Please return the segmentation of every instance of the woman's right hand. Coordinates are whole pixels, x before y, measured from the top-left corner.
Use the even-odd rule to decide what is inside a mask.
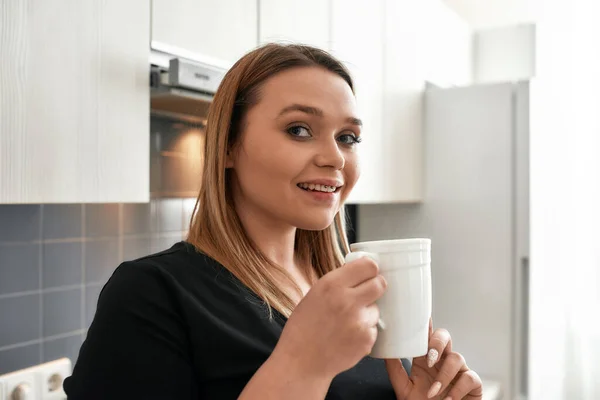
[[[292,313],[285,326],[274,352],[284,355],[290,364],[308,373],[332,379],[338,374],[352,367],[371,352],[377,336],[377,323],[379,319],[379,311],[375,303],[383,294],[388,284],[380,274],[377,264],[369,258],[361,258],[345,265],[327,274],[317,281]]]

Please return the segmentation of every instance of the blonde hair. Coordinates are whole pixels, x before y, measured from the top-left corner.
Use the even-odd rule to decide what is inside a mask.
[[[259,101],[261,86],[268,78],[284,70],[296,67],[319,66],[344,78],[354,93],[352,78],[343,64],[324,51],[310,46],[296,45],[267,44],[245,55],[227,72],[215,95],[207,117],[202,183],[191,220],[187,240],[199,251],[211,257],[224,266],[245,285],[265,301],[270,313],[272,307],[288,317],[296,306],[291,298],[277,283],[276,276],[284,276],[295,290],[300,291],[299,287],[285,270],[268,259],[246,234],[233,205],[230,183],[230,172],[226,167],[226,154],[239,140],[240,131],[244,129],[244,119],[249,109]],[[312,231],[297,229],[295,240],[295,251],[300,260],[313,268],[316,276],[320,277],[342,265],[344,256],[349,251],[343,206],[335,217],[332,225],[322,231]]]

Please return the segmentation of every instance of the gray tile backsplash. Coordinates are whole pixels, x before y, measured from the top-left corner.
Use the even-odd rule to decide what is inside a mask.
[[[4,205],[0,207],[0,242],[29,241],[39,238],[40,234],[41,220],[41,205]]]
[[[140,234],[149,234],[151,231],[152,209],[152,203],[133,203],[131,204],[123,204],[123,235]]]
[[[189,228],[190,221],[195,207],[196,202],[196,198],[191,198],[189,199],[184,199],[183,204],[183,222],[185,231],[187,231]]]
[[[165,199],[158,203],[157,213],[158,211],[158,230],[162,232],[177,231],[181,231],[182,227],[183,203],[183,199]]]
[[[0,295],[35,290],[39,289],[40,279],[39,243],[26,243],[24,244],[0,244]]]
[[[41,362],[41,343],[37,343],[33,344],[25,345],[0,351],[0,370],[0,374],[6,373],[25,368],[37,364]]]
[[[84,318],[85,326],[88,327],[90,326],[93,320],[99,296],[104,284],[93,284],[91,285],[85,285],[85,301]]]
[[[148,236],[144,237],[128,237],[124,238],[123,243],[123,257],[122,257],[124,261],[133,260],[144,256],[150,254],[151,248],[151,238],[149,234]]]
[[[44,206],[43,213],[44,217],[42,239],[54,239],[77,238],[81,237],[82,233],[82,226],[83,204],[50,204]]]
[[[119,232],[119,204],[90,204],[84,206],[85,210],[85,236],[90,237],[108,237],[117,236]]]
[[[128,204],[0,205],[0,374],[62,357],[69,357],[74,363],[86,331],[93,319],[99,294],[107,280],[121,261],[135,259],[167,248],[183,238],[188,228],[190,211],[195,199],[154,199],[150,203]]]
[[[83,340],[82,334],[79,333],[56,339],[44,340],[42,344],[42,362],[49,362],[64,357],[66,357],[72,360],[76,360]]]
[[[183,239],[183,234],[165,234],[158,237],[152,238],[151,251],[153,253],[168,249],[174,244]]]
[[[73,242],[43,243],[42,274],[42,286],[44,289],[49,288],[76,285],[81,284],[82,276],[82,270],[81,266],[82,260],[82,250],[83,244],[80,240]]]
[[[85,255],[85,283],[103,283],[108,279],[120,261],[119,252],[119,242],[116,237],[111,239],[105,239],[91,240],[84,243]]]
[[[40,334],[40,311],[41,307],[40,294],[29,294],[23,296],[3,298],[0,302],[0,321],[2,321],[2,329],[0,329],[0,348],[22,342],[32,341],[39,338]]]
[[[56,336],[83,329],[82,312],[82,288],[74,289],[43,293],[43,337]]]

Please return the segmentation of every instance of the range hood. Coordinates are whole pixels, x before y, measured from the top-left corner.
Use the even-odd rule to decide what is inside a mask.
[[[218,87],[227,69],[220,66],[205,63],[166,52],[153,49],[151,53],[150,64],[150,97],[151,101],[150,108],[153,115],[167,117],[183,121],[204,124],[206,119],[209,106]]]

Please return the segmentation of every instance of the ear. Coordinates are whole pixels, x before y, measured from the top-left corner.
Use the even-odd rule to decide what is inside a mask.
[[[228,168],[233,168],[234,166],[234,155],[232,150],[230,148],[226,153],[226,160],[225,167]]]

